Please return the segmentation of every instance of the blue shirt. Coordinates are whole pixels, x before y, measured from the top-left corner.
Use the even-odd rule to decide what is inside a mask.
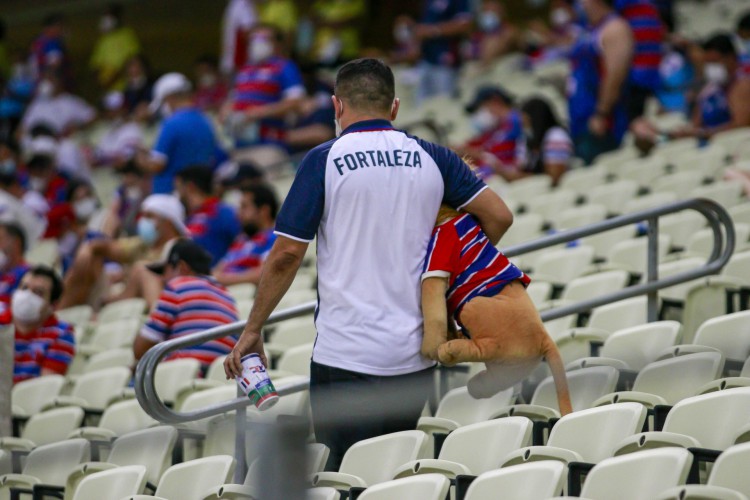
[[[173,184],[174,176],[185,167],[195,165],[205,165],[214,166],[216,161],[217,144],[212,126],[206,116],[196,108],[190,107],[178,110],[164,121],[154,149],[155,155],[166,159],[165,168],[153,177],[153,194],[169,194],[173,192]]]
[[[458,66],[459,62],[460,37],[438,37],[425,40],[422,44],[422,59],[432,64],[446,66]],[[471,19],[471,13],[468,0],[426,0],[422,22],[426,24],[437,24],[462,18]]]
[[[193,240],[211,254],[213,258],[212,265],[216,264],[226,253],[241,230],[240,224],[233,209],[216,198],[210,198],[197,210],[188,216],[186,225]]]

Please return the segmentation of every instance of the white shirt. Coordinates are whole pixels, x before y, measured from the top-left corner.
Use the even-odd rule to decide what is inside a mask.
[[[69,125],[80,125],[91,121],[95,115],[95,110],[82,99],[70,94],[64,93],[51,98],[38,97],[32,101],[23,118],[22,125],[27,130],[38,124],[50,125],[57,134],[62,133]]]
[[[220,67],[221,71],[226,74],[230,74],[236,69],[234,62],[238,32],[250,30],[257,23],[257,16],[253,1],[247,0],[230,0],[224,12],[222,40],[222,51]]]
[[[317,235],[318,294],[319,300],[315,321],[317,334],[312,361],[328,366],[373,375],[388,376],[417,372],[435,364],[420,355],[423,334],[420,301],[420,275],[439,207],[442,201],[459,208],[470,202],[485,187],[453,151],[394,130],[388,121],[372,120],[357,123],[347,128],[339,138],[315,148],[305,157],[277,219],[276,234],[301,241],[310,241]]]
[[[108,163],[120,158],[129,158],[133,156],[138,148],[144,144],[144,133],[141,127],[137,123],[127,121],[123,122],[113,123],[104,133],[100,138],[96,152],[98,158],[103,162]]]

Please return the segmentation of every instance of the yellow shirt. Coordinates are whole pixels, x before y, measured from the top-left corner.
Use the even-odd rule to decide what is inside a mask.
[[[139,53],[140,49],[140,44],[133,30],[128,27],[120,27],[108,33],[103,34],[97,41],[90,60],[90,67],[98,72],[98,79],[100,84],[110,89],[121,89],[125,86],[123,76],[113,80],[130,58]]]
[[[298,16],[296,4],[291,0],[270,0],[260,6],[260,19],[263,24],[267,24],[275,27],[285,34],[292,32],[296,28],[298,21]]]
[[[312,8],[314,13],[319,19],[329,23],[344,23],[348,22],[350,26],[336,28],[322,26],[316,32],[314,47],[314,54],[319,57],[325,53],[330,44],[341,43],[341,57],[348,59],[358,57],[360,48],[359,39],[359,31],[355,23],[357,19],[365,14],[366,6],[365,0],[317,0]]]

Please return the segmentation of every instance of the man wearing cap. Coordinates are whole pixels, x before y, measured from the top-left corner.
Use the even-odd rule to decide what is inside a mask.
[[[211,256],[192,240],[180,239],[172,245],[165,260],[148,265],[148,269],[164,281],[164,288],[157,303],[135,341],[133,347],[135,359],[139,360],[151,347],[163,341],[201,331],[218,326],[239,321],[235,301],[224,287],[209,276],[210,272]],[[235,345],[235,337],[228,336],[223,338],[180,350],[171,355],[166,359],[193,358],[200,361],[204,372],[217,357],[228,354]]]
[[[113,239],[101,239],[89,242],[82,246],[65,278],[66,290],[60,302],[61,308],[90,303],[94,299],[99,300],[105,297],[92,297],[94,291],[101,282],[105,261],[131,267],[127,275],[125,290],[116,299],[143,297],[150,306],[155,302],[161,290],[161,283],[145,270],[145,263],[157,261],[169,242],[188,233],[184,223],[185,217],[184,208],[177,198],[171,195],[150,195],[143,201],[137,226],[138,236]]]
[[[478,165],[483,175],[488,175],[495,173],[501,175],[506,171],[516,171],[518,166],[524,164],[526,160],[526,149],[522,121],[520,114],[513,106],[513,98],[501,88],[493,86],[487,86],[479,89],[471,103],[467,106],[466,111],[471,114],[471,122],[478,135],[469,140],[467,144],[462,148],[462,152],[472,157]]]
[[[158,194],[173,193],[173,182],[175,174],[188,165],[202,164],[214,166],[217,162],[220,152],[212,125],[207,117],[195,107],[192,96],[192,85],[186,77],[179,73],[168,73],[157,80],[153,89],[153,99],[150,106],[152,112],[160,111],[164,119],[154,148],[151,152],[140,151],[136,157],[139,167],[146,172],[154,175],[152,192]]]

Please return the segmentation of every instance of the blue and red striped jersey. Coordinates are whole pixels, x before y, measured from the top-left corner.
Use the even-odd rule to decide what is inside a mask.
[[[21,333],[16,330],[15,335],[14,370],[13,380],[14,384],[24,380],[39,377],[44,368],[64,376],[75,354],[75,339],[73,327],[66,323],[60,321],[52,314],[39,329],[31,332]]]
[[[623,18],[627,20],[633,32],[635,44],[630,79],[631,83],[643,87],[655,90],[660,86],[660,79],[659,68],[663,54],[663,45],[665,34],[665,29],[656,6],[651,0],[616,0],[616,9]]]
[[[216,264],[226,253],[241,230],[239,222],[233,208],[216,198],[209,198],[196,210],[188,216],[185,224],[192,239],[212,255],[212,265]]]
[[[271,249],[276,239],[273,229],[262,231],[250,238],[243,233],[237,238],[219,264],[224,266],[222,271],[232,273],[238,273],[261,266]]]
[[[422,280],[431,277],[449,278],[449,286],[446,296],[449,313],[457,320],[462,307],[469,301],[478,296],[490,297],[498,294],[506,284],[519,279],[526,287],[530,282],[530,278],[513,264],[498,250],[493,246],[475,219],[469,213],[454,218],[436,227],[430,240],[423,269]]]
[[[526,162],[526,144],[523,129],[521,115],[516,111],[512,111],[506,119],[502,121],[493,129],[469,141],[468,146],[482,149],[484,151],[493,155],[503,166],[517,166]]]
[[[157,303],[148,320],[141,330],[140,335],[156,343],[238,321],[238,316],[235,301],[225,288],[210,277],[198,276],[180,276],[169,281],[162,292]],[[199,360],[205,369],[218,357],[228,354],[235,345],[236,339],[230,335],[223,338],[177,351],[166,359],[193,358]]]

